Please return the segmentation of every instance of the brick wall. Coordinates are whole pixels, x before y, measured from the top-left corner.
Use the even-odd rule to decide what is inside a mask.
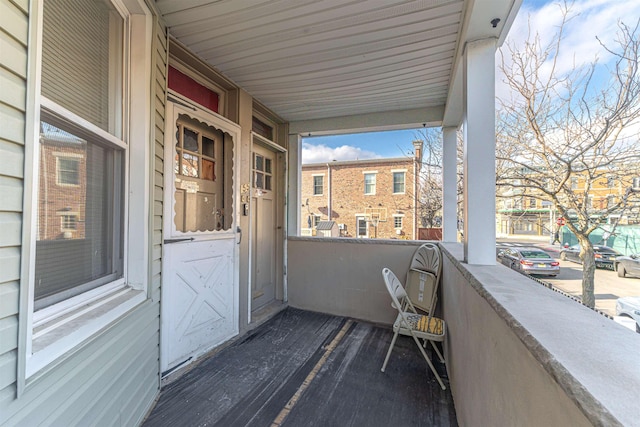
[[[412,158],[330,162],[326,164],[302,165],[302,179],[301,198],[303,205],[301,212],[301,220],[302,228],[307,228],[309,216],[317,217],[321,220],[332,220],[345,225],[345,229],[340,232],[343,237],[358,237],[358,227],[357,218],[370,219],[378,213],[381,219],[376,228],[372,221],[365,222],[366,237],[412,239],[416,238],[414,227],[415,222],[414,185],[414,166],[417,162]],[[393,171],[405,171],[405,192],[396,194],[393,193]],[[375,194],[365,194],[365,173],[374,173],[376,177]],[[314,195],[314,176],[322,176],[323,188],[321,195]],[[394,222],[394,214],[402,217],[402,227],[396,228]],[[329,215],[329,203],[331,207],[331,215]],[[329,196],[329,186],[331,191]]]

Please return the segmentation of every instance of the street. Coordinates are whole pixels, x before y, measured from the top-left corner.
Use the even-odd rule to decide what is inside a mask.
[[[561,248],[559,245],[552,245],[538,241],[510,240],[499,240],[496,247],[520,246],[536,247],[545,251],[560,262],[560,274],[556,277],[546,277],[540,276],[536,278],[542,281],[552,284],[554,288],[558,289],[578,299],[581,299],[582,265],[568,261],[559,261],[559,252]],[[620,297],[640,295],[640,278],[619,278],[614,270],[596,269],[594,281],[596,308],[614,318],[616,301]],[[615,320],[631,328],[635,327],[634,322],[626,322],[624,318]]]

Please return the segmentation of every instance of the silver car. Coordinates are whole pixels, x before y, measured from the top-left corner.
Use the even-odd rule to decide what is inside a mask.
[[[546,252],[537,248],[532,248],[525,247],[521,248],[505,248],[500,250],[497,255],[499,261],[503,264],[515,270],[528,274],[534,275],[557,276],[560,271],[559,262],[554,259]]]
[[[640,296],[633,296],[631,297],[625,297],[619,298],[616,302],[616,315],[621,316],[632,318],[634,321],[635,319],[636,332],[640,333]]]

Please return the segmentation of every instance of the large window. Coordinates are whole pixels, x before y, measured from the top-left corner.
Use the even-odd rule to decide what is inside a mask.
[[[125,20],[110,3],[103,0],[57,0],[44,2],[43,17],[42,82],[42,101],[39,146],[39,177],[37,183],[37,223],[35,265],[34,307],[36,311],[123,277],[125,159],[129,148],[123,137],[123,117],[124,43]]]
[[[393,172],[393,193],[396,194],[400,194],[405,193],[405,172]]]
[[[319,175],[317,176],[313,176],[313,194],[316,195],[323,195],[323,176]]]
[[[364,194],[369,195],[374,195],[376,192],[376,173],[364,173]]]

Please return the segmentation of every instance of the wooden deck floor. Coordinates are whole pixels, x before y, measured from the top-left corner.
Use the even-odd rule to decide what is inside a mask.
[[[167,426],[324,426],[457,426],[453,401],[449,390],[442,391],[412,340],[407,337],[399,337],[385,373],[379,371],[393,334],[391,330],[358,321],[288,308],[238,342],[203,362],[181,377],[163,388],[157,405],[144,423],[144,427]],[[432,357],[447,386],[445,368]]]

